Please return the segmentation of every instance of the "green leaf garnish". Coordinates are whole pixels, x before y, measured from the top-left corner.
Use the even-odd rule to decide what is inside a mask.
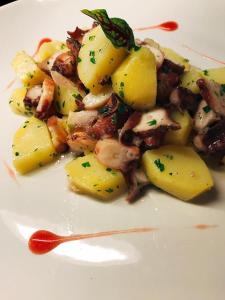
[[[211,108],[207,105],[203,107],[203,109],[205,113],[209,113],[211,110]]]
[[[99,23],[106,36],[112,43],[116,48],[124,47],[130,50],[133,48],[138,51],[139,47],[135,45],[134,35],[132,30],[126,21],[122,19],[118,18],[109,18],[109,17],[105,9],[98,9],[94,10],[83,9],[81,12],[92,18]]]
[[[156,159],[154,162],[154,163],[160,171],[161,172],[163,172],[165,169],[165,167],[163,163],[161,163],[160,159]]]
[[[149,126],[153,126],[157,124],[157,120],[154,119],[148,122],[147,123]]]

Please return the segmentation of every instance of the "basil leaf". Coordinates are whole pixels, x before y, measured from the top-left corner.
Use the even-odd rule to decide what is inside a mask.
[[[111,41],[114,46],[118,48],[120,47],[124,47],[130,50],[133,48],[138,51],[139,47],[135,45],[134,35],[132,30],[125,20],[118,18],[109,18],[109,17],[105,9],[101,9],[91,10],[83,9],[82,12],[87,15],[89,16],[99,23],[103,30],[107,38]]]

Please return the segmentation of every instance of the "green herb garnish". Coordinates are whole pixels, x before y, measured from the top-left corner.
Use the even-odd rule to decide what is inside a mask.
[[[111,41],[114,46],[118,48],[123,47],[127,48],[129,50],[138,48],[140,48],[135,45],[134,35],[132,30],[125,20],[118,18],[109,18],[109,17],[105,9],[99,9],[93,10],[83,9],[82,12],[92,18],[99,23],[107,38]]]
[[[82,165],[84,168],[91,167],[90,163],[89,162],[85,162],[83,163],[82,164]]]
[[[157,120],[154,119],[148,122],[146,123],[150,126],[152,126],[157,124]]]
[[[109,188],[105,190],[107,193],[112,193],[113,191],[113,189],[111,188]]]
[[[203,107],[203,111],[206,113],[209,113],[211,110],[211,108],[207,105]]]
[[[207,70],[203,70],[203,74],[206,76],[210,75],[209,74],[209,71]]]
[[[89,55],[90,57],[90,63],[91,61],[94,65],[96,62],[95,55],[95,51],[90,51]]]
[[[94,34],[93,36],[89,36],[89,41],[93,41],[95,38]]]
[[[221,84],[220,90],[220,94],[222,97],[225,93],[225,84]]]
[[[19,152],[15,152],[15,156],[19,156],[20,155]]]
[[[154,163],[160,171],[161,172],[163,172],[165,169],[165,167],[163,163],[161,163],[160,159],[156,159],[154,162]]]
[[[80,63],[82,60],[78,55],[77,59],[77,63]]]

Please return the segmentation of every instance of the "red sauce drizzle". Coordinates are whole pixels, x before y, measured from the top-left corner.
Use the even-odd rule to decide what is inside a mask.
[[[5,88],[5,90],[7,90],[11,88],[16,81],[16,78],[15,78],[9,82]]]
[[[40,49],[41,45],[47,42],[51,42],[53,40],[49,38],[44,38],[40,40],[38,44],[37,48],[33,56],[35,56],[39,49]]]
[[[225,62],[212,57],[206,54],[200,52],[186,45],[182,45],[182,46],[190,51],[199,55],[200,55],[200,56],[215,62],[220,64],[225,65]]]
[[[5,168],[7,172],[10,177],[11,178],[17,183],[18,183],[16,175],[13,169],[8,165],[6,161],[3,160],[3,163]]]
[[[59,245],[65,242],[78,240],[92,238],[109,236],[121,234],[138,233],[150,232],[156,230],[156,228],[145,227],[143,228],[134,228],[122,230],[117,230],[107,231],[95,233],[85,234],[81,234],[66,236],[60,236],[55,234],[55,233],[45,230],[39,230],[33,233],[29,240],[28,245],[30,250],[35,254],[39,254],[39,255],[47,253],[54,249]]]
[[[160,29],[166,31],[173,31],[177,30],[179,26],[177,22],[173,21],[169,21],[156,25],[154,25],[146,27],[137,28],[134,30],[138,31],[142,31],[154,29]]]
[[[194,225],[194,228],[201,230],[209,229],[210,228],[215,228],[219,226],[214,224],[213,225],[205,224],[196,224],[198,225]]]

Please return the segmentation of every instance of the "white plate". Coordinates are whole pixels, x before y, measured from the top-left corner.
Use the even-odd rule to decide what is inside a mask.
[[[202,197],[198,204],[183,203],[157,190],[152,190],[140,201],[130,206],[122,198],[110,204],[106,204],[69,192],[63,168],[65,161],[51,165],[28,176],[18,177],[19,186],[8,175],[2,160],[11,165],[11,143],[13,134],[23,118],[12,114],[8,106],[8,99],[12,90],[4,90],[7,84],[14,76],[10,63],[17,50],[25,49],[32,55],[40,38],[66,39],[66,30],[73,30],[77,25],[82,26],[91,24],[91,20],[79,12],[82,8],[107,8],[110,15],[125,18],[133,28],[160,23],[167,20],[177,20],[180,26],[178,31],[171,33],[154,30],[142,33],[140,37],[149,36],[154,38],[164,45],[172,47],[191,59],[192,63],[201,67],[219,66],[182,47],[183,43],[223,61],[225,44],[223,33],[225,22],[224,16],[225,2],[221,0],[207,1],[203,0],[193,1],[152,1],[140,0],[136,1],[38,0],[26,0],[13,3],[0,9],[0,101],[0,216],[1,236],[0,259],[0,298],[6,300],[52,300],[73,299],[86,300],[90,299],[107,300],[123,299],[136,300],[162,299],[173,300],[223,300],[225,289],[225,255],[225,206],[224,169],[213,173],[217,189]],[[82,233],[144,226],[156,227],[160,230],[146,234],[133,234],[73,242],[62,245],[48,255],[36,256],[30,253],[27,246],[28,237],[35,229],[48,229],[60,234]],[[219,225],[218,227],[206,230],[196,230],[192,226],[199,223]]]

